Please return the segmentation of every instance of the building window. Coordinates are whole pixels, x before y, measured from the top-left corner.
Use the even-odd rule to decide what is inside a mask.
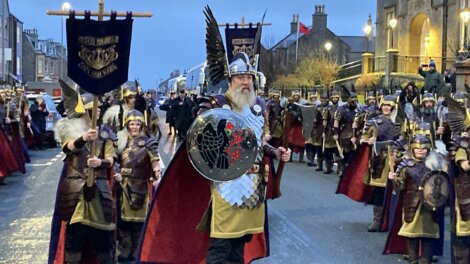
[[[393,35],[394,30],[390,27],[389,22],[391,19],[395,18],[395,11],[391,11],[386,14],[386,25],[385,25],[387,29],[386,33],[387,39],[387,46],[386,44],[387,49],[389,49],[393,48],[393,42],[392,44],[393,38],[392,33]]]
[[[41,74],[43,73],[44,62],[43,59],[38,59],[38,73]]]
[[[19,75],[21,74],[21,58],[18,56],[17,55],[17,60],[16,67],[17,65],[16,70],[16,74]]]
[[[50,65],[50,73],[53,74],[54,74],[54,61],[51,60]]]
[[[470,10],[470,5],[469,7],[470,1],[468,0],[461,0],[460,5],[460,46],[462,49],[470,44],[469,41],[469,36],[470,32],[469,30]]]
[[[16,36],[17,40],[17,44],[20,44],[21,42],[22,35],[22,31],[20,27],[18,25],[17,27]]]
[[[48,71],[49,67],[48,68],[49,64],[48,66],[48,62],[49,61],[45,60],[44,65],[44,71],[46,74],[50,71]]]

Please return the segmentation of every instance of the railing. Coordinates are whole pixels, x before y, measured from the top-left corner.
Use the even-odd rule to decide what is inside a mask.
[[[338,70],[337,78],[340,79],[341,79],[356,75],[360,75],[362,72],[362,60],[357,60],[359,61],[355,61],[342,65],[339,71]]]

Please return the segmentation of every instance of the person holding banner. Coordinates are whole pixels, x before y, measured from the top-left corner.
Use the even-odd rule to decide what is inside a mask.
[[[66,263],[82,263],[96,258],[102,263],[113,263],[114,253],[114,240],[113,231],[115,227],[115,206],[111,188],[111,171],[116,155],[113,141],[117,139],[110,129],[105,127],[99,129],[90,129],[87,124],[86,116],[91,109],[93,96],[89,94],[78,95],[72,88],[63,89],[67,98],[67,118],[61,119],[54,128],[57,141],[61,143],[62,149],[65,154],[64,167],[59,183],[51,233],[50,256],[49,261],[61,263],[62,259]],[[94,181],[91,187],[86,184],[90,170],[93,170]],[[95,153],[90,153],[89,144],[95,139],[97,146]],[[65,256],[61,256],[58,252],[65,252]],[[80,102],[73,104],[73,100],[77,101],[77,97]],[[93,247],[88,247],[91,242]]]

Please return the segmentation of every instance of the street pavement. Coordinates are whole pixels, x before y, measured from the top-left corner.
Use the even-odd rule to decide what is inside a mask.
[[[372,207],[351,201],[346,196],[334,194],[338,180],[338,175],[325,175],[315,172],[313,168],[297,162],[298,157],[294,155],[294,162],[286,164],[281,187],[282,194],[281,198],[268,202],[268,209],[270,244],[270,257],[253,262],[266,264],[289,263],[405,263],[401,255],[381,255],[386,238],[387,233],[368,233],[367,228],[372,218]],[[15,174],[7,179],[8,185],[0,187],[0,263],[46,263],[48,250],[50,226],[57,184],[62,166],[60,148],[43,151],[30,151],[33,161],[27,168],[27,174]],[[160,124],[163,134],[160,144],[160,152],[164,164],[168,165],[179,144],[175,140],[174,136],[169,136],[163,113],[160,112]],[[449,250],[449,235],[446,231],[445,244],[445,257],[440,258],[439,263],[450,263]]]

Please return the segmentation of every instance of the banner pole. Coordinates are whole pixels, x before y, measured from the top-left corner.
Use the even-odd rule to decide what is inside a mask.
[[[93,101],[91,129],[96,129],[97,127],[97,121],[98,101],[99,99],[97,95],[93,95]],[[88,176],[86,182],[87,187],[92,187],[94,183],[95,179],[94,178],[94,170],[89,168],[88,172]],[[99,0],[98,19],[98,21],[103,21],[104,5],[104,0]],[[95,157],[96,149],[96,140],[94,140],[90,142],[90,149],[91,157]],[[87,114],[88,116],[88,113],[84,113]]]

